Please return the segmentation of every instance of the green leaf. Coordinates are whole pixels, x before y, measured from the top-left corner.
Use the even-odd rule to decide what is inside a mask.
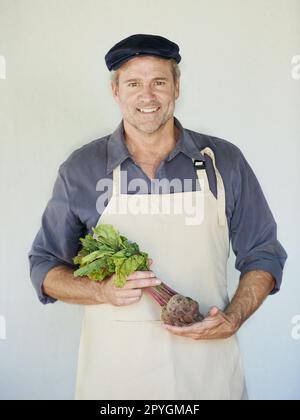
[[[83,265],[89,264],[90,263],[96,260],[104,257],[113,255],[114,251],[102,250],[97,250],[99,251],[95,251],[82,258],[81,263]]]
[[[93,231],[96,236],[97,240],[98,241],[113,248],[113,249],[118,250],[120,247],[122,243],[119,233],[112,225],[106,224],[102,224],[104,225],[100,225],[95,228],[93,228]]]
[[[121,235],[120,236],[121,247],[126,248],[128,246],[129,242],[127,238]]]
[[[107,268],[104,267],[97,271],[95,271],[93,272],[88,275],[89,278],[94,281],[99,281],[103,280],[107,277],[112,275],[113,273],[114,272],[110,272]]]
[[[75,271],[74,274],[75,277],[84,276],[86,276],[94,272],[95,271],[99,270],[104,267],[107,266],[106,259],[104,258],[95,261],[80,268]]]
[[[81,264],[81,262],[83,258],[84,257],[88,255],[89,255],[89,251],[88,251],[85,249],[81,249],[78,253],[76,257],[73,258],[74,265],[75,264],[79,264],[77,265]]]
[[[120,260],[120,264],[116,265],[116,274],[115,285],[118,287],[122,287],[124,286],[126,282],[126,278],[139,269],[139,267],[143,267],[144,265],[144,256],[140,255],[133,255],[133,256],[126,259]]]
[[[96,239],[92,236],[89,234],[84,237],[86,238],[80,238],[80,240],[85,251],[89,252],[89,253],[97,250],[98,248],[98,244]]]

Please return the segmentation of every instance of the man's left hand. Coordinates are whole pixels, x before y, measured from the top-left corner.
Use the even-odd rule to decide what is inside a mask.
[[[173,334],[197,340],[201,340],[224,339],[228,338],[232,336],[238,331],[239,327],[234,317],[230,316],[226,314],[216,307],[212,307],[206,318],[202,321],[194,324],[190,326],[180,327],[173,326],[168,324],[162,324],[162,327],[168,330]]]

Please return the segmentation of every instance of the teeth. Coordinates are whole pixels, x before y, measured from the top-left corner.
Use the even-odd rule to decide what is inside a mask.
[[[153,109],[147,108],[149,109],[139,109],[140,112],[145,113],[150,113],[155,112],[160,108],[151,108]]]

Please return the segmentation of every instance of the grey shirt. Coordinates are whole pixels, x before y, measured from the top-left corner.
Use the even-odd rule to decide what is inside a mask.
[[[92,231],[109,200],[112,191],[99,191],[99,181],[112,178],[114,168],[121,164],[121,171],[127,172],[127,178],[123,177],[122,191],[131,194],[140,194],[146,192],[141,190],[127,191],[128,184],[134,179],[140,179],[147,183],[149,194],[156,180],[150,180],[138,164],[134,161],[125,144],[123,120],[112,134],[93,141],[74,151],[68,159],[60,166],[52,195],[42,216],[42,226],[34,240],[29,255],[31,280],[41,302],[45,304],[56,302],[53,298],[46,296],[42,290],[43,281],[48,271],[58,265],[64,265],[75,268],[72,259],[80,248],[79,238]],[[232,249],[236,257],[235,265],[243,277],[246,272],[257,269],[271,273],[276,281],[276,286],[272,293],[279,291],[282,280],[282,274],[287,255],[277,238],[277,227],[274,218],[255,175],[239,148],[225,140],[202,134],[184,128],[174,116],[174,122],[181,133],[174,149],[160,164],[156,172],[155,179],[171,181],[178,178],[182,182],[181,191],[201,190],[192,159],[204,161],[212,194],[217,197],[216,179],[212,161],[206,154],[204,158],[199,151],[208,146],[214,151],[217,166],[224,182],[226,197],[226,212]],[[180,184],[174,183],[175,189],[170,190],[163,187],[157,193],[181,192],[176,189]],[[102,193],[107,197],[99,207]],[[188,179],[190,183],[183,182]]]

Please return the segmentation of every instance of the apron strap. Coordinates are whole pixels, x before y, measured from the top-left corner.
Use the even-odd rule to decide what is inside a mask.
[[[119,165],[114,169],[113,174],[113,189],[112,194],[113,196],[117,196],[121,195],[121,180],[120,165]]]
[[[200,151],[202,155],[207,154],[212,160],[215,172],[217,184],[217,198],[218,216],[220,226],[225,226],[226,222],[226,207],[225,190],[222,178],[218,169],[217,168],[213,151],[208,147],[207,147]],[[197,173],[201,188],[204,186],[204,189],[210,190],[207,174],[205,167],[201,170],[197,170]],[[195,159],[192,160],[195,162]]]
[[[195,166],[195,159],[192,159],[197,172],[198,179],[200,184],[201,190],[206,191],[210,191],[210,188],[208,179],[207,174],[205,168],[205,162],[201,162],[200,165]]]

